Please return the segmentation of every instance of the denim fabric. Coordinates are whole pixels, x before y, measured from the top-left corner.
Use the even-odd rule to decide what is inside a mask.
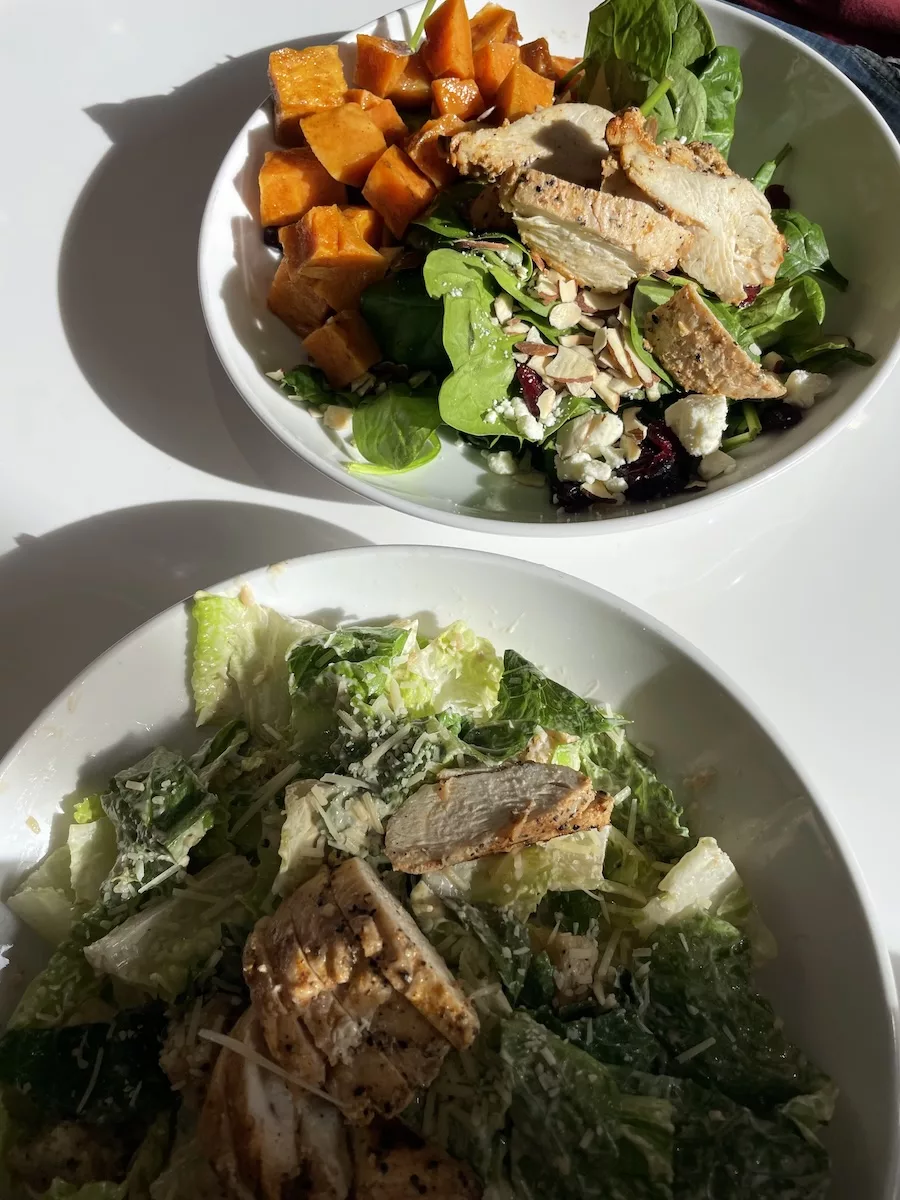
[[[900,58],[884,58],[867,48],[840,44],[822,36],[762,14],[757,14],[811,47],[837,67],[864,93],[880,112],[896,136],[900,139]]]

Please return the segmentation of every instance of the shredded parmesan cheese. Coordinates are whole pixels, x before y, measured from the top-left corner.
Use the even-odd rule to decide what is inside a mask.
[[[102,1063],[104,1054],[103,1048],[101,1047],[95,1060],[91,1076],[86,1089],[76,1109],[76,1114],[80,1114],[83,1110],[87,1103],[89,1098],[93,1091],[97,1081]]]
[[[198,1036],[240,1055],[258,1067],[269,1071],[286,1081],[318,1097],[331,1105],[340,1109],[342,1106],[330,1095],[314,1087],[301,1078],[284,1070],[237,1039],[208,1028],[199,1030]]]
[[[713,1036],[710,1037],[683,1052],[677,1056],[675,1061],[682,1064],[687,1062],[708,1049],[715,1044],[716,1038]]]

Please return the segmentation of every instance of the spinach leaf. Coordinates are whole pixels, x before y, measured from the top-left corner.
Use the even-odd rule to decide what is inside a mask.
[[[525,291],[524,287],[533,271],[530,255],[523,256],[523,266],[530,267],[528,274],[523,278],[519,278],[505,261],[499,256],[498,252],[486,250],[479,252],[495,281],[503,291],[514,298],[520,306],[528,310],[530,320],[533,315],[544,319],[548,317],[551,306],[543,303]],[[559,331],[554,331],[554,342],[558,339]]]
[[[820,286],[811,275],[802,275],[795,279],[781,281],[761,291],[750,305],[735,311],[737,321],[747,338],[764,350],[788,339],[811,337],[825,316],[825,300]]]
[[[100,1022],[49,1029],[19,1028],[8,1030],[0,1040],[0,1084],[17,1089],[42,1111],[61,1119],[102,1123],[150,1117],[174,1102],[171,1088],[158,1062],[167,1023],[161,1004],[124,1011],[109,1024]]]
[[[830,261],[828,249],[822,228],[797,211],[788,209],[777,209],[772,212],[773,220],[787,242],[787,248],[784,259],[778,272],[778,279],[788,281],[798,278],[805,274],[813,274],[843,292],[849,285],[847,279],[839,273]]]
[[[441,191],[435,201],[425,213],[411,222],[410,231],[414,245],[420,238],[415,235],[419,229],[432,236],[420,239],[424,248],[431,249],[445,241],[453,241],[474,236],[469,223],[468,206],[484,188],[483,183],[469,180],[463,180]]]
[[[690,833],[682,820],[683,808],[669,788],[659,780],[651,768],[641,758],[634,746],[620,733],[601,733],[584,740],[581,746],[581,769],[590,776],[595,787],[614,795],[626,787],[631,788],[631,795],[613,808],[612,819],[614,827],[624,833],[629,827],[632,805],[635,809],[634,844],[652,860],[670,861],[680,857],[690,846]]]
[[[358,451],[372,464],[395,471],[400,471],[418,465],[431,448],[435,431],[441,423],[436,393],[421,391],[413,392],[404,384],[396,383],[391,385],[380,395],[356,408],[353,415],[353,435]]]
[[[631,318],[628,331],[631,347],[641,360],[664,381],[672,386],[674,381],[655,359],[645,345],[643,335],[650,312],[669,300],[675,294],[677,287],[673,284],[662,281],[652,276],[647,276],[637,280],[632,297]]]
[[[527,928],[509,909],[488,904],[473,905],[459,899],[443,898],[443,904],[452,911],[463,928],[474,935],[485,948],[511,1002],[516,1003],[525,984],[531,960],[531,947]]]
[[[666,98],[671,104],[674,120],[674,129],[672,133],[664,132],[660,128],[661,136],[683,138],[688,141],[694,141],[702,137],[707,127],[708,113],[707,93],[701,81],[689,69],[681,65],[670,65],[667,77],[673,81]]]
[[[666,1099],[625,1093],[617,1085],[610,1070],[574,1045],[561,1039],[520,1011],[504,1022],[501,1029],[501,1056],[507,1066],[511,1090],[511,1123],[510,1147],[513,1194],[531,1200],[670,1200],[673,1169],[673,1106]]]
[[[736,48],[728,46],[718,46],[704,61],[697,74],[699,82],[705,93],[707,102],[705,128],[700,136],[702,140],[711,143],[727,158],[735,130],[736,108],[742,94],[743,84],[739,53]]]
[[[454,371],[441,384],[439,395],[440,414],[445,423],[465,433],[485,435],[516,432],[502,420],[491,423],[484,418],[495,402],[507,395],[515,367],[510,340],[493,320],[492,305],[494,293],[487,264],[473,256],[465,256],[449,248],[432,251],[425,261],[423,273],[428,294],[433,298],[443,297],[443,343]]]
[[[756,1200],[759,1196],[772,1200],[823,1200],[829,1188],[828,1155],[814,1137],[806,1136],[782,1110],[764,1118],[729,1100],[720,1092],[683,1079],[644,1073],[639,1069],[626,1072],[614,1067],[611,1072],[622,1090],[669,1100],[673,1104],[675,1135],[673,1196],[677,1200]]]
[[[416,459],[401,467],[393,467],[365,462],[366,463],[352,462],[347,464],[347,469],[350,474],[357,475],[372,475],[383,476],[401,474],[418,469],[430,463],[439,455],[441,448],[441,443],[437,434],[433,433],[426,439],[422,453]]]
[[[774,159],[765,161],[753,177],[751,181],[759,190],[764,192],[771,183],[777,168],[792,150],[792,146],[788,143],[783,146]]]
[[[735,1102],[763,1114],[797,1096],[814,1093],[827,1084],[827,1080],[784,1035],[769,1003],[754,990],[750,942],[730,923],[708,916],[698,916],[658,929],[651,944],[650,992],[652,999],[643,1019],[671,1056],[672,1072],[715,1087]],[[677,1057],[708,1041],[706,1048],[679,1064]]]
[[[365,290],[360,300],[360,309],[387,361],[404,364],[412,370],[430,370],[441,376],[445,375],[449,366],[441,338],[442,308],[440,301],[429,296],[420,272],[411,270],[399,272]]]
[[[875,361],[873,356],[865,352],[857,350],[852,344],[842,339],[827,339],[823,341],[811,344],[795,343],[788,342],[783,350],[796,366],[812,372],[830,373],[834,368],[844,362],[867,366],[872,365]]]
[[[672,47],[669,65],[691,66],[698,59],[712,52],[716,47],[716,39],[708,19],[700,6],[693,0],[671,0],[671,7],[674,11],[674,23],[672,35]]]
[[[609,0],[591,11],[585,45],[585,97],[589,93],[601,68],[616,60],[636,67],[655,80],[661,80],[666,74],[672,54],[673,34],[677,18],[672,0]]]
[[[283,373],[280,379],[275,380],[290,398],[306,404],[319,405],[328,405],[339,401],[355,403],[356,398],[352,393],[334,391],[327,382],[323,373],[317,368],[304,364]]]

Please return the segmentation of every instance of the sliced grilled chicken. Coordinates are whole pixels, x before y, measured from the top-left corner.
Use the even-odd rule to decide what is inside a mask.
[[[350,1155],[348,1131],[338,1109],[312,1095],[295,1092],[295,1100],[299,1121],[297,1137],[298,1148],[304,1167],[300,1183],[307,1182],[308,1192],[300,1186],[295,1194],[299,1197],[306,1196],[315,1197],[319,1200],[345,1200],[351,1191],[353,1180],[353,1167]]]
[[[685,285],[671,299],[651,312],[643,334],[653,354],[680,386],[690,393],[725,396],[731,399],[765,399],[783,396],[786,389],[777,376],[765,370],[738,345],[701,297],[694,285]]]
[[[567,767],[544,763],[522,762],[495,769],[453,773],[418,789],[392,817],[386,828],[385,851],[395,869],[418,874],[527,845],[543,842],[579,828],[593,828],[609,820],[609,808],[604,801],[595,806],[596,794],[588,777]]]
[[[721,155],[709,144],[667,141],[658,146],[649,135],[639,109],[628,109],[612,118],[605,131],[609,146],[629,180],[676,221],[690,229],[694,237],[682,247],[679,259],[683,271],[729,304],[738,304],[746,298],[748,288],[772,285],[784,256],[785,241],[772,220],[771,208],[763,193],[750,181],[731,172]]]
[[[450,1157],[445,1151],[427,1142],[398,1122],[374,1124],[353,1134],[353,1153],[355,1168],[356,1200],[418,1200],[422,1197],[431,1197],[435,1200],[478,1200],[484,1192],[467,1165]]]
[[[550,266],[578,282],[605,292],[620,292],[639,276],[655,271],[672,271],[691,236],[688,232],[648,203],[583,187],[537,170],[528,170],[518,177],[510,177],[502,191],[502,206],[513,215],[521,240]]]
[[[413,919],[380,881],[370,866],[361,859],[353,858],[343,863],[332,875],[332,888],[337,901],[359,939],[363,951],[396,990],[402,994],[455,1047],[462,1050],[471,1044],[479,1029],[477,1014],[443,961],[418,928]]]
[[[604,130],[613,113],[595,104],[565,103],[547,108],[497,128],[483,128],[455,135],[450,144],[450,161],[463,174],[495,179],[512,169],[518,173],[531,166],[563,179],[584,184],[596,184],[600,180],[603,163],[608,154]]]
[[[286,901],[293,925],[310,967],[325,987],[334,987],[349,981],[359,955],[358,945],[331,891],[329,869],[323,868],[311,879],[293,892]]]
[[[426,1087],[434,1080],[450,1048],[449,1042],[428,1022],[408,1000],[397,992],[392,992],[392,998],[379,1009],[367,1035],[371,1043],[383,1051],[406,1079],[416,1088]]]

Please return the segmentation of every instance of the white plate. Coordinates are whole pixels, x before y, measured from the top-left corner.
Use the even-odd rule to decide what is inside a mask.
[[[266,309],[266,297],[276,264],[275,252],[263,246],[258,217],[258,172],[265,152],[273,147],[268,103],[254,112],[224,159],[209,197],[200,235],[199,276],[202,305],[212,342],[235,387],[268,428],[303,459],[358,493],[415,516],[477,530],[524,535],[582,534],[646,524],[683,514],[687,503],[707,511],[713,500],[759,483],[803,456],[843,427],[882,383],[900,352],[900,286],[885,265],[900,262],[900,151],[888,127],[861,93],[817,53],[758,18],[711,0],[705,6],[720,42],[741,49],[745,85],[731,165],[749,174],[789,141],[795,149],[779,173],[796,207],[824,227],[835,263],[851,278],[851,290],[842,297],[828,288],[827,332],[849,334],[878,360],[873,368],[843,368],[832,392],[790,432],[762,437],[740,453],[738,470],[702,491],[647,505],[596,508],[568,518],[549,502],[548,490],[527,488],[488,472],[480,453],[448,440],[435,462],[409,474],[375,480],[347,475],[347,455],[339,440],[265,378],[264,371],[294,366],[303,356],[299,339]],[[555,52],[577,56],[582,49],[590,4],[575,0],[557,0],[549,10],[537,0],[521,0],[514,4],[525,39],[546,35]],[[389,14],[342,39],[349,79],[358,31],[404,39],[415,26],[422,4]]]
[[[690,814],[694,829],[715,835],[734,858],[779,945],[780,954],[764,983],[791,1033],[836,1080],[843,1091],[829,1139],[835,1158],[836,1196],[891,1200],[896,1172],[898,1092],[894,981],[873,929],[863,886],[826,817],[761,715],[716,669],[676,635],[623,601],[582,582],[538,566],[464,550],[389,547],[342,551],[306,558],[230,581],[217,589],[233,593],[247,581],[261,602],[330,623],[419,614],[427,627],[463,618],[501,647],[512,645],[572,687],[618,706],[634,719],[634,736],[655,748],[660,772],[675,785],[702,770],[715,772],[713,782],[693,799]],[[142,627],[100,658],[50,707],[0,766],[0,808],[4,821],[0,891],[5,896],[20,875],[47,850],[61,797],[98,786],[160,741],[185,749],[197,742],[185,672],[190,620],[185,606],[175,606]],[[21,974],[41,960],[38,942],[0,905],[0,943],[14,943],[11,963],[0,975],[0,1021],[20,988]]]

